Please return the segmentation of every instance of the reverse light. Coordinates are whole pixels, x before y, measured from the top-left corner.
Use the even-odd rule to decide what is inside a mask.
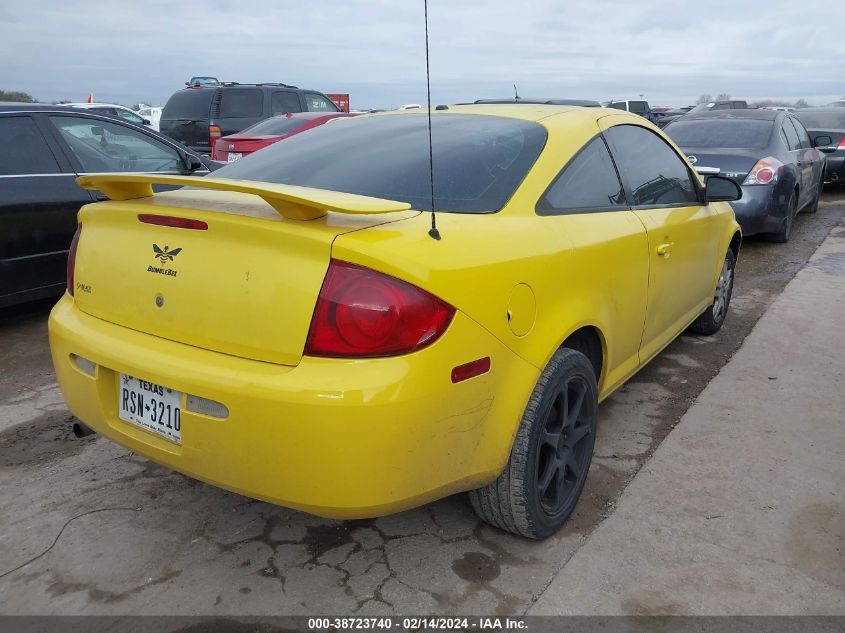
[[[224,419],[229,417],[229,412],[228,407],[222,403],[210,399],[188,394],[186,401],[186,409],[192,412],[198,413],[212,417]]]
[[[764,185],[776,183],[783,172],[784,164],[776,158],[770,156],[762,159],[756,163],[741,185]]]
[[[96,377],[96,371],[97,365],[93,362],[83,357],[79,356],[75,354],[70,354],[71,358],[77,367],[82,371],[92,377]]]
[[[207,230],[208,226],[206,222],[192,219],[172,216],[167,216],[151,214],[139,214],[138,218],[140,222],[155,225],[197,230]]]
[[[381,357],[405,354],[424,348],[438,339],[448,327],[455,313],[453,307],[427,292],[409,283],[371,269],[332,259],[318,298],[309,331],[304,353],[311,356],[330,357]]]
[[[66,273],[66,284],[67,292],[72,296],[74,295],[75,283],[75,267],[78,244],[81,232],[81,225],[78,225],[73,237],[68,253]]]

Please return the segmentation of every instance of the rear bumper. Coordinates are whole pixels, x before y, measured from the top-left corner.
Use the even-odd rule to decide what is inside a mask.
[[[839,184],[845,184],[845,155],[841,156],[827,156],[825,163],[825,181],[832,182]]]
[[[756,185],[752,186],[742,186],[742,199],[731,203],[736,218],[742,229],[743,236],[752,235],[758,233],[776,232],[780,230],[786,217],[789,202],[786,194],[781,192],[777,186]]]
[[[403,357],[351,361],[304,357],[296,368],[248,360],[173,342],[108,323],[77,310],[72,298],[65,294],[50,314],[49,331],[52,356],[61,389],[72,413],[98,433],[157,462],[198,479],[258,499],[328,517],[359,518],[389,514],[488,483],[504,468],[522,412],[540,372],[459,311],[446,334],[431,347]],[[228,419],[217,419],[183,410],[181,446],[120,420],[117,414],[117,382],[121,372],[226,404],[230,412]],[[487,374],[452,385],[451,368],[483,356],[491,357],[491,370]],[[70,360],[71,353],[89,359],[98,365],[95,378],[84,373]]]

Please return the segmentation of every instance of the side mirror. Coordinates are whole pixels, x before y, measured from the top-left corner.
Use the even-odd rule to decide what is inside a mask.
[[[150,125],[150,123],[151,123],[149,119],[143,118],[142,120],[142,124],[145,125]]]
[[[97,136],[103,136],[105,132],[103,127],[99,126],[92,126],[91,129],[92,134],[96,135]]]
[[[184,167],[184,171],[187,173],[192,173],[196,171],[204,168],[204,164],[196,155],[184,153],[182,156]]]
[[[705,189],[705,196],[707,203],[713,202],[724,201],[730,202],[741,199],[742,195],[742,188],[733,180],[724,176],[712,175],[707,178]]]

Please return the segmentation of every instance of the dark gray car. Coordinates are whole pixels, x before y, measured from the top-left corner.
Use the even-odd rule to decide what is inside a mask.
[[[823,178],[824,156],[814,145],[802,123],[789,112],[758,109],[739,109],[689,114],[667,126],[664,131],[681,147],[695,167],[719,168],[720,175],[730,177],[742,186],[743,194],[741,200],[731,203],[745,235],[764,233],[779,242],[788,241],[795,215],[800,211],[816,212]]]
[[[845,185],[845,108],[835,107],[827,108],[810,108],[799,110],[794,113],[807,129],[812,141],[820,140],[816,144],[823,153],[827,154],[825,170],[825,181],[835,185]],[[829,142],[826,146],[823,141]]]

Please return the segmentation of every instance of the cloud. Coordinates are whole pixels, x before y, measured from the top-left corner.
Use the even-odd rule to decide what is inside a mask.
[[[466,3],[431,0],[429,8],[433,102],[442,103],[511,94],[515,82],[523,95],[610,99],[644,94],[654,103],[687,103],[703,93],[727,92],[736,97],[801,96],[821,103],[842,93],[845,62],[838,49],[845,4],[772,0],[763,4],[709,0],[705,2],[640,0],[583,2],[539,0],[527,4],[501,0]],[[0,8],[0,54],[5,63],[1,89],[27,91],[42,99],[81,99],[93,91],[99,100],[163,102],[191,76],[208,74],[235,81],[280,81],[330,92],[351,92],[353,107],[394,105],[425,100],[425,58],[422,1],[374,0],[369,2],[324,0],[318,3],[202,0],[68,3],[55,0],[15,0]]]

